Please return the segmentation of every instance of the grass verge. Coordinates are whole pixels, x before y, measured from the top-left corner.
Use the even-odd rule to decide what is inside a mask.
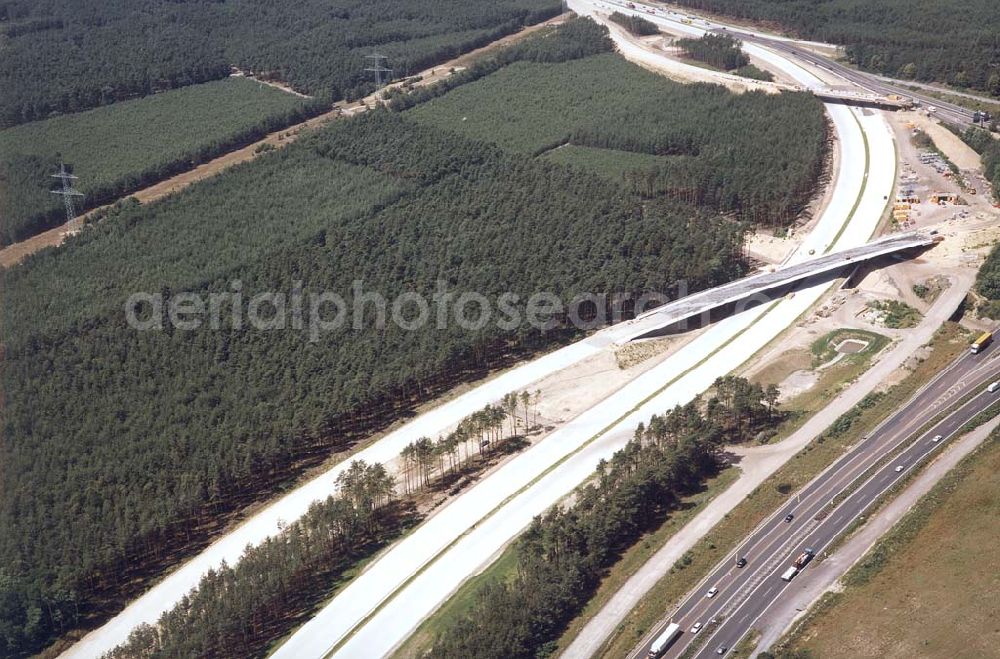
[[[863,434],[873,428],[909,398],[918,389],[967,347],[963,329],[953,323],[948,323],[933,337],[931,355],[918,365],[910,375],[859,411],[848,413],[843,423],[836,423],[820,438],[798,453],[736,507],[688,553],[692,561],[684,568],[667,575],[644,597],[642,603],[632,611],[602,648],[601,656],[625,657],[652,626],[662,619],[664,613],[674,608],[690,589],[695,585],[749,533],[764,519],[787,500],[788,495],[796,491],[833,462]]]
[[[1000,531],[996,525],[983,522],[1000,516],[1000,432],[995,431],[982,446],[965,458],[923,497],[842,579],[843,591],[824,595],[808,616],[774,647],[776,657],[804,650],[821,657],[982,657],[994,654],[1000,634],[1000,601],[995,597],[997,580],[1000,573],[1000,552],[982,550],[996,545]]]
[[[737,468],[728,468],[709,480],[702,490],[683,499],[677,510],[670,514],[661,526],[652,532],[647,534],[625,552],[603,580],[596,594],[559,640],[558,647],[563,648],[575,637],[590,618],[597,613],[630,577],[639,569],[679,530],[685,525],[719,494],[727,489],[740,476]],[[412,658],[422,656],[427,650],[437,634],[451,624],[456,617],[467,611],[480,585],[489,580],[510,578],[517,566],[516,554],[509,546],[499,558],[481,573],[471,578],[439,609],[423,623],[395,654],[396,657]]]

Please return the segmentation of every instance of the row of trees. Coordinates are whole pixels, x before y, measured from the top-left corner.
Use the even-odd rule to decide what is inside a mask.
[[[894,0],[871,0],[864,2],[844,0],[681,0],[679,4],[696,9],[763,23],[783,25],[798,36],[844,45],[848,59],[861,68],[881,74],[908,79],[942,82],[1000,95],[1000,73],[994,65],[1000,60],[1000,43],[995,37],[1000,31],[1000,17],[992,0],[966,0],[957,11],[954,5],[944,2],[899,3]]]
[[[406,111],[419,121],[529,154],[540,154],[563,145],[657,156],[655,160],[624,171],[624,182],[629,189],[647,198],[666,196],[696,206],[708,207],[756,225],[771,227],[787,226],[798,217],[817,189],[829,148],[829,134],[821,103],[809,93],[789,93],[775,95],[758,92],[736,95],[717,85],[677,85],[609,54],[600,54],[541,67],[523,63],[502,69]],[[506,109],[511,103],[521,108],[513,117]],[[435,94],[434,90],[418,94],[422,101]],[[403,98],[397,106],[408,107],[413,104]],[[605,89],[607,94],[593,94],[593,88]]]
[[[470,331],[451,321],[439,330],[434,322],[411,331],[390,322],[380,330],[374,305],[368,305],[359,331],[349,322],[311,338],[308,330],[259,331],[224,315],[221,328],[136,330],[127,324],[122,305],[135,291],[243,295],[240,314],[246,319],[248,299],[264,290],[290,293],[301,280],[304,296],[332,290],[350,299],[355,279],[390,301],[407,291],[432,299],[439,282],[450,292],[476,291],[493,300],[506,291],[518,295],[520,313],[531,294],[546,290],[567,301],[583,291],[633,294],[670,288],[683,278],[693,291],[729,280],[746,270],[740,252],[743,228],[682,204],[645,204],[614,183],[416,123],[396,113],[376,112],[325,129],[155,205],[126,205],[55,252],[43,252],[4,274],[4,442],[0,448],[0,562],[11,576],[4,582],[3,647],[8,654],[27,653],[99,606],[126,596],[179,549],[225,523],[228,514],[325,455],[379,429],[451,386],[565,340],[576,330],[559,324],[544,332],[525,324],[507,332],[492,324]],[[525,237],[545,236],[544,245]]]
[[[1000,199],[1000,141],[993,138],[989,131],[974,127],[966,130],[962,135],[962,139],[981,155],[984,176],[990,181],[995,198]],[[986,302],[980,309],[981,314],[990,318],[1000,318],[1000,247],[994,247],[978,272],[975,288],[977,293],[986,298]]]
[[[536,421],[540,391],[507,393],[497,405],[488,405],[460,422],[457,429],[436,443],[424,437],[408,445],[401,453],[404,490],[397,499],[396,480],[380,463],[369,465],[357,459],[336,478],[337,494],[313,505],[301,519],[282,527],[280,534],[256,546],[248,546],[239,562],[210,570],[190,593],[153,625],[143,624],[131,633],[128,641],[103,656],[108,659],[144,656],[252,656],[262,654],[272,641],[286,632],[299,614],[329,594],[326,585],[421,519],[409,495],[458,469],[460,463],[492,450],[506,439],[516,436],[518,426],[526,429]],[[446,455],[454,458],[447,471],[443,463]],[[459,457],[458,444],[465,444],[465,457]]]
[[[649,36],[659,34],[659,30],[654,23],[642,17],[623,13],[615,10],[608,18],[613,21],[624,27],[629,32],[634,35],[641,36]]]
[[[719,466],[717,451],[722,444],[743,439],[740,435],[731,435],[705,412],[706,403],[698,399],[686,405],[652,418],[648,426],[639,425],[632,440],[608,461],[602,461],[592,482],[579,489],[573,507],[556,507],[536,519],[514,545],[517,565],[512,578],[486,580],[475,592],[471,605],[436,637],[429,654],[441,657],[533,658],[553,653],[556,639],[592,596],[609,566],[645,533],[659,525],[680,504],[683,496],[696,490]],[[747,381],[729,378],[716,383],[716,389],[734,400],[720,400],[715,406],[739,409],[739,393],[754,390]]]
[[[469,68],[432,85],[411,89],[404,93],[387,93],[388,107],[395,111],[403,111],[445,94],[456,88],[485,77],[515,62],[555,63],[581,59],[597,54],[614,52],[615,48],[606,28],[588,18],[575,18],[569,20],[555,29],[545,30],[513,46],[504,48],[491,57],[477,60]]]
[[[435,441],[427,437],[422,437],[406,446],[402,451],[404,486],[405,493],[430,485],[435,473],[441,476],[458,473],[477,456],[484,457],[499,450],[505,441],[518,436],[519,424],[525,433],[529,430],[529,415],[534,410],[537,423],[537,405],[540,399],[540,390],[533,394],[524,391],[507,393],[498,405],[489,405],[462,420],[453,431]]]
[[[386,426],[444,390],[579,335],[562,311],[547,328],[516,322],[513,329],[497,325],[497,298],[511,293],[522,322],[528,298],[543,290],[566,302],[587,291],[609,299],[632,299],[646,292],[672,293],[681,280],[689,293],[728,281],[747,271],[741,248],[746,225],[677,199],[645,197],[614,181],[430,125],[414,112],[376,111],[323,129],[154,205],[125,204],[57,250],[39,253],[3,274],[4,440],[0,447],[0,563],[7,570],[0,584],[0,643],[7,654],[28,654],[79,619],[115,605],[176,559],[177,550],[206,540],[232,513],[326,456]],[[592,60],[536,66],[525,61],[496,72],[507,77],[569,70],[577,85],[613,89],[611,106],[626,102],[616,126],[587,125],[576,134],[612,144],[647,144],[640,133],[652,129],[659,144],[684,148],[686,132],[694,155],[714,153],[726,173],[696,181],[704,190],[728,190],[726,204],[768,204],[763,183],[806,177],[808,149],[795,151],[795,142],[823,143],[805,130],[822,112],[806,95],[732,95],[714,86],[674,86],[652,75],[636,89],[633,67],[601,53]],[[262,292],[291,294],[299,290],[308,313],[310,296],[333,291],[347,300],[346,320],[311,334],[309,320],[266,331],[248,325],[250,299]],[[454,302],[424,325],[409,327],[391,321],[390,303],[406,292],[432,301],[440,290],[485,295],[494,315],[473,328],[454,322]],[[557,31],[526,43],[523,58],[564,58],[606,48],[607,34],[588,21],[572,21],[564,28],[589,40],[564,39]],[[171,323],[165,307],[181,291],[226,299],[219,324],[183,329]],[[122,312],[127,298],[140,291],[163,298],[162,329],[136,330]],[[548,100],[552,115],[564,118],[574,106],[561,103],[571,82]],[[728,179],[759,194],[737,199]],[[364,301],[363,291],[378,293],[387,305]],[[509,108],[510,97],[490,102]]]
[[[423,2],[417,11],[408,0],[381,0],[360,5],[352,0],[305,0],[289,7],[247,0],[227,2],[164,2],[160,0],[137,0],[127,3],[63,0],[39,3],[28,0],[8,0],[0,5],[0,25],[10,23],[4,36],[4,58],[0,59],[0,127],[46,118],[54,113],[67,113],[227,76],[233,65],[261,76],[281,79],[296,88],[326,100],[359,97],[373,88],[370,75],[363,70],[363,56],[377,51],[389,56],[396,75],[407,75],[484,45],[523,26],[559,14],[561,4],[554,0],[494,0],[474,2],[443,0]]]
[[[676,41],[676,45],[682,48],[687,56],[706,63],[716,68],[729,71],[749,65],[750,61],[748,56],[743,52],[741,42],[728,35],[708,33],[699,38],[683,38]]]
[[[302,518],[286,526],[281,533],[255,546],[248,545],[239,561],[233,565],[225,563],[205,574],[197,586],[174,607],[163,614],[155,625],[144,624],[136,628],[125,643],[104,655],[105,659],[122,659],[138,657],[242,657],[263,656],[270,643],[284,632],[327,592],[328,585],[418,520],[410,505],[394,498],[394,481],[382,465],[355,461],[337,478],[338,494],[313,504]]]

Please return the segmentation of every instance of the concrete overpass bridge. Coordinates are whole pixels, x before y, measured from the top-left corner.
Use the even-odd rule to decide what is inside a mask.
[[[721,286],[684,297],[641,314],[634,319],[614,326],[600,333],[604,342],[622,344],[639,339],[655,337],[672,325],[700,316],[705,318],[714,310],[733,303],[744,308],[755,303],[767,302],[784,294],[783,290],[805,279],[825,274],[832,275],[842,270],[879,257],[908,250],[928,247],[941,240],[941,237],[918,232],[911,232],[880,239],[859,247],[826,254],[746,277]]]
[[[892,110],[911,109],[915,105],[911,99],[897,95],[890,96],[871,93],[832,89],[832,88],[810,90],[818,99],[828,102],[841,103],[847,105],[855,105],[863,107],[869,107]]]

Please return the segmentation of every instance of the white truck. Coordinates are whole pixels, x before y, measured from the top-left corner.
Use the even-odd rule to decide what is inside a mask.
[[[679,624],[675,623],[670,623],[663,633],[657,637],[651,646],[648,655],[648,659],[655,659],[661,655],[666,649],[676,638],[680,634],[681,630]]]
[[[799,571],[799,568],[791,566],[782,574],[781,579],[787,582],[789,582],[796,576]]]

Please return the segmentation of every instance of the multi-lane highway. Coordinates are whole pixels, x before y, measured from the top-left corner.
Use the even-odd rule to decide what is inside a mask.
[[[985,387],[1000,374],[1000,351],[987,350],[977,355],[965,353],[839,460],[794,495],[745,539],[738,549],[717,566],[666,619],[656,626],[630,656],[646,657],[653,641],[671,621],[680,624],[683,632],[661,656],[672,658],[682,655],[696,639],[701,643],[697,657],[725,655],[752,627],[755,621],[782,593],[788,585],[780,576],[807,546],[820,554],[888,489],[937,448],[946,445],[949,439],[982,410],[1000,399],[1000,392],[988,393]],[[910,445],[913,435],[947,411],[948,415],[926,430]],[[907,446],[900,454],[886,461],[900,446]],[[971,395],[956,411],[948,409]],[[744,567],[736,567],[739,557],[746,560]],[[698,622],[703,626],[696,634],[691,631]],[[712,597],[706,596],[710,588],[719,589]]]
[[[845,66],[831,59],[822,56],[809,49],[790,41],[776,39],[756,33],[728,28],[715,28],[712,32],[723,32],[747,42],[764,46],[769,49],[784,53],[823,69],[827,70],[844,79],[875,94],[883,96],[896,95],[911,98],[918,101],[926,108],[934,107],[933,114],[941,120],[965,128],[973,123],[973,111],[951,103],[891,83],[867,73]]]
[[[593,472],[598,463],[626,444],[638,422],[688,400],[769,342],[804,313],[829,289],[829,281],[804,283],[794,296],[754,307],[714,325],[687,346],[493,473],[386,552],[276,651],[275,657],[368,657],[387,655],[470,576],[482,568],[537,515],[564,497]],[[841,163],[831,200],[814,229],[789,261],[802,262],[812,255],[866,244],[875,229],[892,189],[895,172],[895,149],[884,119],[877,114],[863,113],[839,104],[826,106],[840,139]],[[820,84],[809,72],[775,54],[783,69],[805,85]],[[572,0],[569,7],[585,15],[594,12],[594,5]],[[629,49],[625,57],[655,58],[659,55]]]
[[[592,473],[597,463],[624,444],[639,421],[686,401],[762,347],[809,309],[828,290],[829,282],[803,285],[795,295],[736,314],[705,331],[679,352],[478,483],[374,563],[277,652],[285,656],[323,656],[339,643],[342,656],[372,656],[387,653],[469,575],[484,565],[537,514],[561,498]],[[811,255],[863,245],[872,235],[892,188],[895,171],[893,140],[882,118],[838,105],[826,106],[838,134],[841,157],[831,200],[811,233],[789,261],[808,260]],[[345,461],[263,510],[164,579],[115,618],[77,643],[66,656],[95,657],[124,641],[136,624],[152,623],[222,560],[236,562],[245,547],[277,533],[282,521],[296,520],[313,501],[328,496]],[[402,426],[352,457],[391,464],[403,446],[421,435],[434,436],[485,404],[598,352],[592,337],[509,372]],[[808,72],[776,55],[775,61],[805,86],[816,80]]]

